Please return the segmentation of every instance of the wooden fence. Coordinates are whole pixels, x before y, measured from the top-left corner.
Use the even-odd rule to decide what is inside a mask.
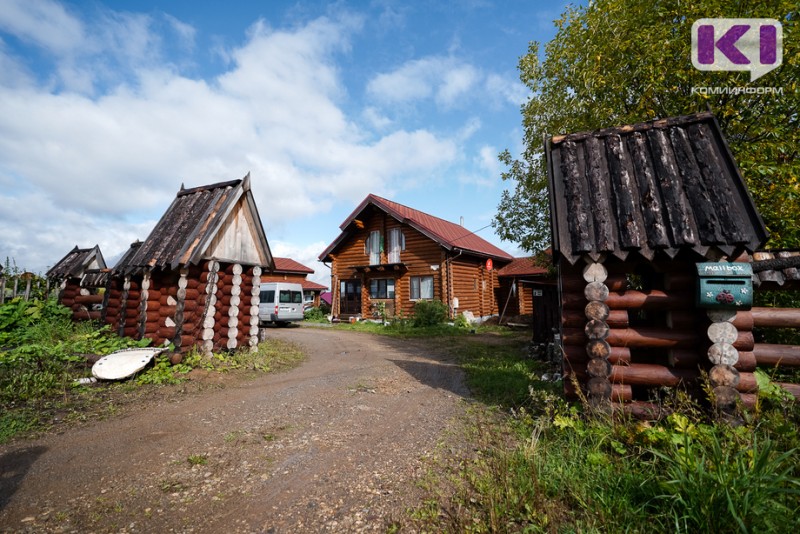
[[[45,298],[49,295],[50,285],[49,280],[30,272],[26,272],[15,274],[7,274],[0,271],[0,305],[15,298],[20,297],[26,300],[33,298]]]

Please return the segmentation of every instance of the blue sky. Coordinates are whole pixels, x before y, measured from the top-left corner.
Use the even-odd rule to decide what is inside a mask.
[[[547,42],[555,35],[553,21],[565,9],[562,3],[525,0],[321,2],[201,2],[0,0],[0,261],[10,256],[19,267],[42,272],[74,246],[100,246],[110,264],[136,239],[144,239],[183,183],[189,187],[251,175],[253,191],[273,254],[295,258],[316,270],[315,279],[326,283],[330,273],[315,258],[339,234],[339,225],[367,194],[374,193],[418,209],[477,230],[489,225],[504,186],[497,154],[506,147],[517,154],[522,142],[520,106],[528,96],[515,67],[531,41]],[[515,255],[521,254],[514,243],[500,242],[490,226],[477,234]]]

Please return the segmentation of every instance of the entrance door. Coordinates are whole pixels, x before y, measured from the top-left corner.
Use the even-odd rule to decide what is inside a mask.
[[[350,280],[346,281],[342,281],[340,291],[340,315],[357,315],[361,313],[361,296],[362,284],[360,280]]]

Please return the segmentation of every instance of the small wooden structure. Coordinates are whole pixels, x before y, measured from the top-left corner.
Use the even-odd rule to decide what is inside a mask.
[[[275,266],[274,271],[270,274],[262,275],[261,282],[286,282],[299,283],[303,288],[304,302],[304,306],[309,306],[318,307],[320,304],[320,296],[322,292],[327,290],[327,287],[307,279],[307,276],[314,273],[314,270],[290,258],[275,257],[274,262]]]
[[[555,278],[548,268],[536,264],[533,257],[517,258],[499,270],[497,275],[499,280],[498,301],[501,305],[500,322],[515,322],[532,323],[534,332],[533,337],[534,343],[545,343],[553,340],[553,329],[559,325],[557,285]]]
[[[500,287],[496,271],[513,260],[512,256],[459,225],[371,194],[360,204],[340,226],[342,232],[319,257],[322,262],[331,262],[332,315],[340,320],[352,317],[377,318],[383,313],[390,318],[397,315],[412,316],[415,301],[437,299],[448,305],[451,317],[468,311],[481,320],[500,313],[495,291]]]
[[[206,353],[219,349],[233,349],[244,346],[256,347],[258,340],[258,317],[259,287],[262,273],[273,270],[274,263],[252,194],[249,174],[243,179],[186,189],[182,186],[175,199],[145,241],[134,243],[114,268],[107,285],[104,320],[121,335],[139,339],[145,337],[152,339],[155,346],[171,341],[181,352],[199,344]]]
[[[102,313],[103,296],[100,289],[105,286],[107,274],[107,267],[99,246],[81,249],[76,246],[60,260],[45,274],[50,285],[58,288],[58,299],[59,303],[71,309],[73,313],[73,320],[100,320]]]
[[[740,397],[748,403],[756,387],[753,372],[757,365],[767,362],[768,347],[755,348],[753,325],[784,323],[798,326],[797,311],[779,312],[780,320],[763,308],[716,316],[696,307],[696,262],[740,259],[747,262],[768,236],[714,117],[709,112],[620,127],[549,138],[545,145],[549,176],[554,260],[558,266],[561,308],[561,329],[566,394],[576,397],[572,378],[595,403],[613,400],[638,411],[664,386],[699,389],[701,372],[708,372],[719,408],[723,408]]]

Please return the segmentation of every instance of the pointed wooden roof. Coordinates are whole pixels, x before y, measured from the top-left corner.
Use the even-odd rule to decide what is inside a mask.
[[[342,233],[320,256],[320,260],[325,261],[329,254],[335,250],[357,227],[355,222],[364,210],[371,206],[383,211],[401,223],[410,226],[448,250],[462,250],[480,256],[507,261],[511,261],[513,257],[507,253],[462,226],[375,195],[370,193],[340,226]]]
[[[76,246],[69,252],[46,273],[46,277],[58,279],[77,277],[82,277],[88,269],[106,269],[106,264],[98,244],[91,248],[85,248],[81,249]]]
[[[147,268],[176,269],[182,265],[198,264],[202,260],[211,258],[228,262],[273,268],[273,260],[262,224],[250,188],[250,174],[243,179],[218,183],[187,189],[182,186],[172,203],[145,241],[130,249],[116,270],[127,274]]]
[[[555,257],[562,257],[573,264],[583,256],[595,261],[610,254],[624,260],[632,252],[650,260],[660,251],[673,258],[681,250],[693,250],[699,257],[714,258],[722,254],[730,256],[762,247],[768,235],[717,123],[711,112],[554,137],[545,142],[549,179],[551,219]]]

